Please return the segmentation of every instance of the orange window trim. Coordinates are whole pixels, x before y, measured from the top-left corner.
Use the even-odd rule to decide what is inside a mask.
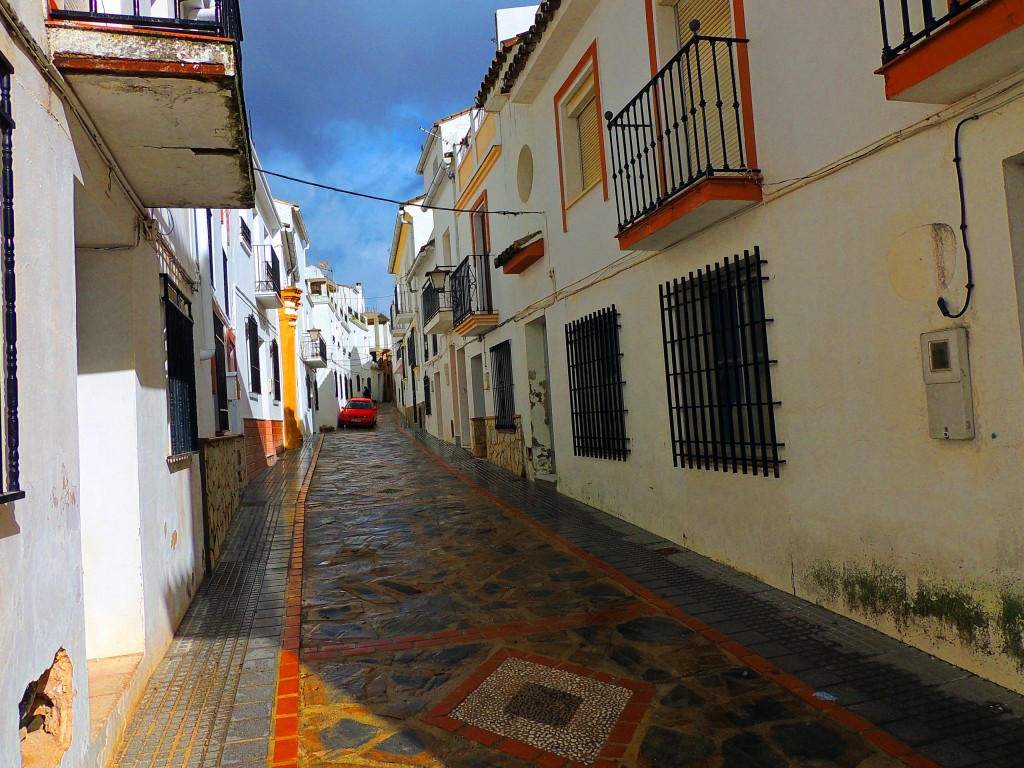
[[[737,53],[737,69],[742,107],[742,118],[744,131],[745,149],[745,156],[748,168],[759,168],[757,157],[752,102],[752,91],[750,81],[749,57],[746,45],[738,45],[736,49]],[[734,33],[737,38],[746,39],[747,35],[743,0],[733,0]]]
[[[555,94],[553,101],[561,201],[563,232],[567,232],[567,207],[561,132],[560,107],[565,95],[580,79],[583,72],[590,66],[593,72],[595,99],[599,123],[602,129],[600,143],[601,181],[604,201],[609,200],[607,177],[607,168],[603,124],[603,112],[597,51],[597,40],[595,39]]]

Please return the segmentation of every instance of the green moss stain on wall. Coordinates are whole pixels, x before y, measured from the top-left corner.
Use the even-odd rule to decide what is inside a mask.
[[[917,620],[934,619],[955,634],[964,646],[985,654],[1001,651],[1014,660],[1019,670],[1024,672],[1024,592],[1004,588],[997,598],[992,591],[963,584],[920,579],[912,590],[906,573],[895,567],[873,561],[869,564],[854,562],[837,563],[826,559],[820,559],[811,563],[802,574],[804,583],[825,602],[843,603],[849,611],[880,617],[889,616],[902,631]],[[1000,647],[994,648],[993,637],[1001,637]]]

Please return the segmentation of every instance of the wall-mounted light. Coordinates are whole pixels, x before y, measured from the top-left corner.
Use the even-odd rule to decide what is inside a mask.
[[[435,291],[444,293],[445,289],[445,281],[449,271],[440,267],[436,267],[425,275],[429,278],[431,285]]]

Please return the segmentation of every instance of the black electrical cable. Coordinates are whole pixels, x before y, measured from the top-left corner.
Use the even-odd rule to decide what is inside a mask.
[[[255,170],[263,174],[326,190],[370,200],[389,203],[401,206],[408,205],[419,205],[421,208],[459,213],[476,213],[480,211],[473,209],[464,209],[415,203],[388,198],[336,187],[270,171],[254,166]],[[504,215],[517,216],[527,214],[543,215],[543,212],[531,211],[489,210],[488,215]]]
[[[960,318],[965,314],[970,304],[974,287],[972,258],[967,235],[966,206],[960,147],[960,134],[962,126],[967,122],[978,119],[980,115],[974,114],[960,121],[955,128],[954,147],[954,162],[956,167],[961,216],[960,229],[965,255],[967,274],[966,288],[967,292],[964,305],[956,315],[951,313],[944,298],[939,296],[937,304],[943,316],[952,319]]]

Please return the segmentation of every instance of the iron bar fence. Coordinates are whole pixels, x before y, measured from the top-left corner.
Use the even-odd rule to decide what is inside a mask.
[[[674,465],[680,467],[780,476],[781,463],[774,410],[780,404],[773,399],[770,367],[776,362],[769,357],[767,327],[772,320],[765,315],[763,285],[767,280],[758,248],[720,264],[666,283],[660,287],[664,358]]]
[[[315,337],[308,333],[306,333],[302,341],[302,355],[304,360],[312,360],[319,359],[326,363],[328,358],[326,341],[323,335],[319,334]]]
[[[265,250],[268,255],[264,256],[263,269],[264,278],[256,281],[256,293],[275,293],[280,294],[281,290],[281,282],[280,263],[275,249],[271,246],[257,246],[257,250]]]
[[[880,19],[883,42],[882,60],[884,65],[941,29],[952,20],[972,7],[986,0],[879,0]],[[890,29],[894,33],[890,39]]]
[[[472,314],[488,314],[493,311],[491,292],[489,258],[486,254],[467,256],[452,273],[449,282],[453,315],[453,323],[457,325]]]
[[[623,461],[628,457],[629,449],[625,426],[625,413],[617,307],[612,306],[565,325],[574,455]]]
[[[605,112],[609,134],[613,186],[615,190],[619,231],[623,230],[660,207],[669,199],[702,179],[718,175],[748,175],[758,171],[747,166],[742,124],[742,106],[738,79],[737,50],[748,43],[746,39],[698,35],[699,23],[693,22],[694,35],[639,93],[616,114]]]
[[[424,319],[424,323],[428,322],[441,311],[449,311],[452,309],[451,292],[434,289],[429,279],[424,286],[422,292],[422,302]]]
[[[242,29],[238,0],[132,0],[128,3],[123,0],[64,0],[61,8],[50,8],[50,18],[55,19],[123,24],[138,27],[175,30],[228,38],[238,41],[242,41]]]

